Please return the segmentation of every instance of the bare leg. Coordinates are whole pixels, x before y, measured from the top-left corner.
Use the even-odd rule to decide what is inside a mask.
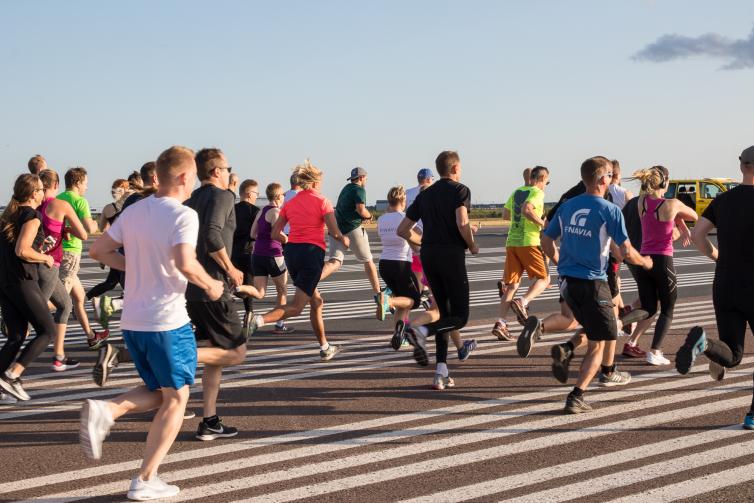
[[[314,332],[319,342],[320,346],[326,346],[328,342],[325,334],[325,330],[323,318],[323,314],[324,302],[318,290],[315,289],[314,293],[310,300],[310,321]]]
[[[263,322],[266,324],[278,321],[278,320],[285,319],[299,315],[303,310],[306,304],[310,302],[310,297],[304,292],[298,288],[296,289],[294,297],[291,303],[286,305],[278,306],[262,316]]]
[[[67,328],[67,324],[56,324],[56,332],[54,344],[54,355],[56,356],[65,357],[64,346],[66,332]]]
[[[510,284],[505,284],[505,296],[501,299],[499,307],[500,317],[501,319],[505,319],[509,311],[510,303],[514,297],[521,283],[514,283]]]
[[[527,303],[531,301],[535,298],[546,289],[549,284],[549,278],[541,278],[535,280],[529,287],[526,294],[523,297]]]
[[[255,276],[253,282],[254,287],[259,293],[258,300],[264,297],[266,293],[266,288],[268,283],[268,279],[265,275],[264,277],[260,276]]]
[[[276,289],[277,295],[277,305],[282,306],[286,305],[287,301],[287,271],[282,274],[272,279]]]
[[[638,345],[638,341],[641,336],[646,332],[654,321],[655,315],[650,317],[637,323],[636,327],[630,338],[629,345]]]
[[[246,353],[246,348],[244,344],[234,349],[228,350],[215,347],[203,347],[197,349],[197,361],[205,365],[202,376],[203,398],[203,405],[204,417],[210,417],[216,415],[216,405],[219,394],[221,381],[222,369],[227,366],[238,365],[244,361]]]
[[[379,293],[381,289],[377,272],[377,270],[373,261],[369,260],[370,261],[364,263],[365,272],[370,283],[374,293]]]
[[[582,363],[576,383],[576,387],[585,390],[596,375],[602,362],[605,346],[604,341],[588,341],[587,352]]]
[[[73,304],[74,311],[77,319],[82,329],[89,339],[93,336],[93,334],[85,307],[85,293],[79,279],[77,277],[74,282],[70,293]]]
[[[602,366],[612,366],[614,362],[614,358],[617,341],[605,341],[605,347],[602,362]]]
[[[331,259],[325,263],[320,277],[320,281],[325,279],[340,268],[342,264],[339,260],[335,259]]]
[[[147,438],[144,459],[139,474],[143,480],[149,480],[156,474],[159,466],[172,445],[182,425],[186,406],[189,396],[189,386],[184,386],[180,389],[164,388],[160,390],[162,397],[160,406],[151,424]]]

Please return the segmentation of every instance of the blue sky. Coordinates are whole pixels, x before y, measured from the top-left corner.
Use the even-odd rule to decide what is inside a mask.
[[[625,171],[662,163],[676,176],[738,176],[737,155],[754,141],[754,67],[753,43],[748,45],[754,24],[754,3],[747,1],[457,1],[418,1],[130,2],[0,2],[0,39],[2,116],[0,123],[0,169],[7,183],[0,185],[2,202],[10,198],[12,177],[24,170],[29,156],[41,152],[61,174],[68,166],[83,165],[90,171],[90,200],[97,206],[107,201],[109,184],[157,155],[170,144],[222,147],[237,172],[263,183],[286,180],[292,168],[307,157],[325,171],[324,193],[335,199],[351,167],[359,164],[371,172],[367,189],[370,202],[383,197],[392,184],[413,185],[417,169],[430,166],[441,149],[458,149],[474,202],[501,202],[519,183],[522,169],[540,163],[552,169],[548,201],[577,181],[580,161],[597,153],[620,159]],[[633,57],[655,42],[676,44],[641,60]],[[743,67],[725,70],[727,49],[745,57]],[[660,39],[672,33],[681,38]]]

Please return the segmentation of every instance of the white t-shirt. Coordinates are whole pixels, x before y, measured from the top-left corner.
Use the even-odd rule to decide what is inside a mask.
[[[196,247],[200,222],[196,211],[183,205],[175,198],[150,196],[127,208],[106,232],[112,239],[123,244],[126,256],[126,278],[123,310],[121,318],[121,329],[148,332],[159,332],[177,329],[190,322],[186,309],[185,293],[188,282],[184,275],[178,270],[172,257],[172,248],[182,243]]]
[[[294,189],[290,189],[284,193],[284,200],[283,205],[295,197],[295,196],[300,192]],[[287,236],[290,232],[290,224],[286,224],[283,231]]]
[[[617,205],[620,209],[624,208],[627,202],[626,197],[627,190],[621,186],[616,184],[611,184],[608,186],[608,190],[612,198],[612,202]]]
[[[417,186],[406,190],[406,208],[410,207],[413,203],[418,195],[421,191],[421,186]],[[421,220],[420,220],[415,224],[419,231],[423,230],[423,226]]]
[[[386,213],[379,217],[377,224],[378,233],[383,246],[382,252],[380,256],[380,260],[395,260],[412,262],[412,252],[408,242],[396,233],[398,227],[406,214],[402,212]]]

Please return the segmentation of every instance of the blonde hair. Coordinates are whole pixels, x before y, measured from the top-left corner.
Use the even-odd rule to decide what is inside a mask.
[[[321,181],[322,177],[322,171],[310,163],[310,159],[306,159],[302,165],[295,166],[294,174],[298,182],[298,186],[305,190],[311,189],[314,184]]]
[[[669,171],[664,166],[654,166],[650,168],[639,170],[633,173],[632,178],[641,182],[641,190],[643,193],[651,191],[655,191],[667,187],[669,175]]]
[[[279,193],[282,189],[281,184],[274,182],[267,185],[265,193],[267,198],[271,204],[275,198],[276,193]]]
[[[404,187],[401,185],[390,188],[387,194],[388,204],[391,206],[396,206],[402,201],[406,201],[406,195]]]

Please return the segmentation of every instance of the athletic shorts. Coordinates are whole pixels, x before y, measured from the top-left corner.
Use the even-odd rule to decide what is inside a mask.
[[[536,246],[525,246],[521,247],[506,247],[506,257],[504,269],[504,284],[515,284],[520,282],[524,271],[525,271],[530,279],[544,279],[548,277],[548,273],[544,254],[540,248]]]
[[[67,293],[70,293],[73,287],[78,284],[80,285],[78,274],[80,270],[81,254],[72,252],[64,252],[59,271],[61,280]]]
[[[252,255],[251,262],[252,274],[256,277],[270,277],[274,278],[279,276],[286,272],[286,264],[283,256],[276,257],[259,255]]]
[[[243,334],[242,323],[235,310],[233,301],[221,301],[211,302],[187,301],[186,305],[188,313],[195,327],[195,335],[197,340],[207,340],[213,346],[225,349],[234,349],[246,343],[246,339]]]
[[[284,250],[285,262],[295,287],[300,289],[310,297],[313,296],[319,282],[324,265],[325,251],[320,247],[316,245],[307,243],[288,243]]]
[[[607,270],[607,278],[608,284],[612,298],[615,298],[620,292],[619,277],[620,263],[610,254]]]
[[[594,341],[610,341],[617,340],[617,322],[614,312],[614,306],[607,281],[598,280],[587,280],[569,277],[562,277],[560,284],[561,294],[572,311],[575,318],[584,329],[586,333],[587,339]]]
[[[414,274],[411,269],[411,263],[407,261],[395,260],[380,260],[378,265],[380,275],[385,282],[388,288],[392,291],[392,295],[396,297],[406,297],[412,299],[413,303],[412,309],[416,309],[420,305],[421,299],[421,290]]]
[[[251,274],[251,264],[252,256],[249,254],[243,254],[245,255],[236,256],[231,258],[231,261],[234,266],[235,267],[246,274]]]
[[[197,366],[197,348],[195,338],[190,323],[171,331],[153,332],[123,330],[122,335],[138,373],[150,391],[154,391],[163,388],[170,388],[179,389],[186,385],[193,385]]]
[[[372,258],[367,231],[361,226],[345,234],[350,239],[349,247],[357,261],[361,263],[372,261]],[[342,242],[330,236],[329,240],[330,244],[330,260],[337,260],[342,263],[344,260],[344,256],[346,249]]]

